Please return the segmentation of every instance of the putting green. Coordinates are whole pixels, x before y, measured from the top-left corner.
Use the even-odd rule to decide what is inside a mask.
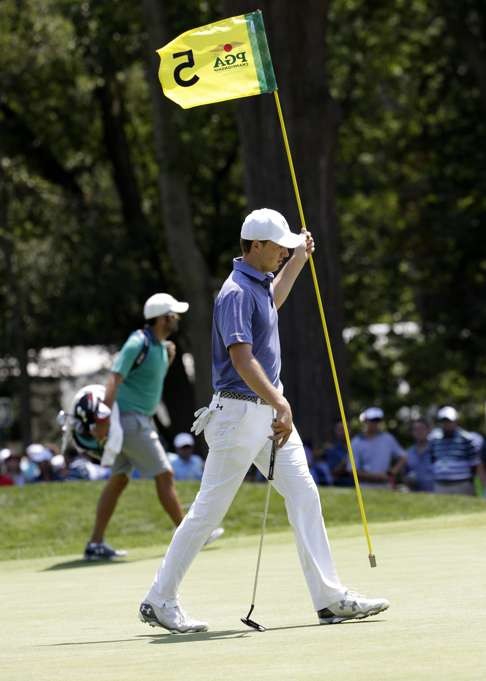
[[[392,608],[376,618],[326,627],[317,625],[290,533],[270,535],[265,539],[254,617],[269,629],[262,634],[247,628],[239,620],[249,609],[259,537],[221,540],[201,553],[186,577],[181,595],[183,604],[194,617],[208,619],[211,631],[203,634],[174,635],[148,627],[137,621],[137,608],[159,562],[158,547],[131,552],[128,561],[116,564],[84,564],[75,557],[0,562],[1,631],[0,668],[4,681],[130,681],[192,679],[200,681],[280,680],[307,681],[329,678],[338,681],[428,680],[432,679],[470,681],[484,679],[486,615],[485,598],[486,554],[484,547],[486,516],[475,515],[375,525],[371,529],[378,568],[369,569],[366,545],[359,527],[334,528],[331,534],[334,556],[344,583],[367,594],[387,596]]]

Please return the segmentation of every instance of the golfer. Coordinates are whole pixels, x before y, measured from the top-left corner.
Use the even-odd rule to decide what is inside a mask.
[[[390,606],[386,599],[369,599],[347,590],[340,581],[335,569],[323,520],[318,491],[309,470],[302,442],[294,426],[291,408],[284,395],[279,376],[281,366],[277,311],[286,300],[298,275],[315,247],[310,232],[298,235],[291,232],[285,218],[276,211],[264,208],[252,212],[244,221],[241,232],[242,257],[235,259],[233,271],[223,285],[214,305],[212,340],[212,363],[214,396],[209,407],[196,413],[198,417],[193,427],[197,433],[203,426],[209,449],[200,490],[190,510],[176,532],[139,611],[140,620],[176,632],[205,631],[208,624],[190,618],[181,608],[178,599],[178,589],[184,575],[209,534],[223,518],[252,463],[267,476],[273,438],[278,447],[273,482],[275,489],[284,497],[289,520],[293,528],[301,564],[320,624],[331,624],[376,614]],[[292,257],[284,264],[289,255],[288,249],[294,249]]]
[[[123,436],[120,450],[113,462],[111,475],[99,498],[93,530],[84,552],[84,559],[89,560],[113,559],[126,555],[126,551],[114,549],[104,541],[104,534],[120,496],[129,482],[131,474],[134,468],[147,477],[153,478],[160,503],[176,527],[182,522],[183,512],[176,491],[172,467],[161,443],[153,419],[153,415],[160,400],[166,374],[175,356],[176,348],[172,341],[166,340],[178,329],[179,315],[188,311],[188,303],[178,301],[168,293],[155,293],[144,304],[145,328],[131,334],[118,355],[106,383],[103,401],[105,408],[104,418],[99,417],[100,400],[94,396],[94,417],[90,419],[86,406],[81,410],[92,424],[88,435],[92,435],[102,448],[104,442],[109,440],[111,411],[116,399]],[[210,543],[224,533],[222,528],[212,528],[203,543]]]

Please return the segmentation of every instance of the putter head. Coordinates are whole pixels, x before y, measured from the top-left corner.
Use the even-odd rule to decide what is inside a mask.
[[[255,629],[256,630],[262,632],[266,630],[266,628],[252,620],[248,617],[244,618],[240,618],[242,622],[243,623],[248,626]]]

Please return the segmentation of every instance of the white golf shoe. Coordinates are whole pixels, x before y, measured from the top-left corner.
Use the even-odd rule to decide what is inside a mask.
[[[375,615],[389,608],[390,604],[388,600],[381,598],[368,598],[356,592],[347,590],[342,599],[318,611],[319,624],[335,624],[354,619],[363,619],[370,616]]]
[[[208,623],[191,619],[182,609],[179,604],[171,606],[165,605],[159,607],[146,600],[140,605],[139,612],[139,619],[153,627],[162,627],[173,633],[203,632],[208,630]]]

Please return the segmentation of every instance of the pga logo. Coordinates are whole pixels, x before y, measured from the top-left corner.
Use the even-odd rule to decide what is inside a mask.
[[[213,68],[216,70],[233,66],[240,66],[248,63],[245,51],[232,54],[228,54],[223,57],[217,57],[214,64]]]

